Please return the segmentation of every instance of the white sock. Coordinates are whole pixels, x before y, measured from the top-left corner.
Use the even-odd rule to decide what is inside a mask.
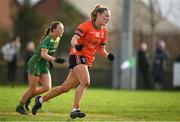
[[[40,104],[41,103],[45,102],[43,101],[43,97],[40,97],[39,100]]]
[[[72,112],[73,111],[81,110],[78,108],[73,108]]]

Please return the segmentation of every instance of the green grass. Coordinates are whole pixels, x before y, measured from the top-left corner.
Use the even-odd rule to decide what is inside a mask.
[[[180,91],[140,91],[122,90],[100,89],[87,89],[87,90],[81,102],[81,109],[88,115],[82,119],[77,119],[73,120],[69,118],[69,114],[72,109],[73,100],[74,94],[74,90],[62,95],[55,98],[44,104],[42,108],[37,115],[33,116],[31,113],[27,116],[23,116],[15,112],[15,109],[22,94],[26,88],[25,86],[15,86],[13,89],[9,86],[0,86],[0,121],[8,121],[12,120],[17,121],[25,121],[29,120],[34,121],[89,121],[150,121],[180,121]],[[34,100],[32,103],[33,104]]]

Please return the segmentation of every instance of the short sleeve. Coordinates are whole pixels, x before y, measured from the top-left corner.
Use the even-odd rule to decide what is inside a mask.
[[[87,31],[88,29],[88,24],[87,23],[83,23],[79,25],[74,34],[76,34],[80,36],[81,37],[83,37]]]
[[[40,48],[44,48],[49,49],[50,43],[49,39],[50,41],[50,37],[48,36],[43,39],[43,40]]]

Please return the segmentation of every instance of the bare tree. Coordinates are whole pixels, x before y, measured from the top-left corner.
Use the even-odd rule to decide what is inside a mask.
[[[172,1],[168,0],[168,2],[165,0],[140,0],[136,0],[135,12],[134,16],[136,16],[135,20],[138,24],[137,25],[139,25],[142,27],[137,27],[140,29],[137,34],[138,34],[142,37],[141,39],[148,41],[147,43],[149,44],[150,58],[153,59],[153,55],[155,50],[157,39],[158,39],[157,34],[157,30],[158,24],[165,20],[168,20],[169,17],[172,13]],[[164,6],[163,2],[164,3],[169,3],[169,5],[168,6]],[[147,33],[143,30],[148,30]],[[146,4],[141,3],[143,1]],[[166,11],[164,11],[164,8],[166,8]],[[136,24],[134,25],[136,29],[136,25]]]
[[[156,28],[157,26],[162,20],[167,19],[170,14],[171,14],[172,10],[172,4],[170,1],[169,7],[166,13],[163,13],[162,7],[163,7],[160,0],[148,0],[149,8],[150,19],[149,21],[150,25],[151,37],[151,57],[152,57],[154,50],[155,52],[155,47],[157,39],[156,34]]]
[[[180,5],[179,7],[180,1],[179,0],[175,0],[177,1],[174,1],[173,5],[173,9],[172,13],[171,20],[178,24],[179,28],[180,26],[180,22],[179,24],[180,16],[180,12],[179,14],[180,9]]]

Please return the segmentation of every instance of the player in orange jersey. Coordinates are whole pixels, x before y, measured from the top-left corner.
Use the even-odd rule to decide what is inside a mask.
[[[110,13],[109,9],[103,6],[99,5],[97,5],[93,11],[91,13],[91,20],[80,24],[76,30],[73,37],[72,38],[71,43],[72,47],[70,52],[69,61],[69,66],[70,70],[69,74],[67,78],[62,85],[58,86],[54,88],[47,94],[41,97],[41,96],[36,97],[35,105],[34,105],[31,113],[36,114],[38,109],[42,106],[42,103],[48,101],[48,100],[68,91],[74,87],[77,86],[76,88],[74,102],[73,110],[70,114],[70,117],[73,118],[79,117],[81,118],[85,116],[85,113],[81,112],[80,110],[80,106],[79,106],[81,98],[84,93],[86,88],[89,86],[90,82],[90,78],[88,69],[92,64],[95,58],[95,54],[97,50],[101,56],[107,57],[108,60],[113,61],[114,59],[114,55],[110,53],[108,53],[105,49],[105,44],[107,40],[107,37],[106,26],[109,21],[110,17]]]

